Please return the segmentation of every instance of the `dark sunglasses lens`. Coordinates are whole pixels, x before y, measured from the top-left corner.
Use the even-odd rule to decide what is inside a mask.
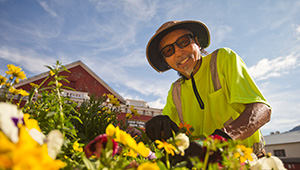
[[[173,45],[169,45],[165,47],[161,50],[162,55],[165,57],[169,57],[173,55],[174,53],[174,46]]]
[[[190,43],[190,39],[189,35],[186,35],[182,37],[177,40],[176,43],[178,47],[183,48],[189,45]]]
[[[188,34],[186,35],[185,35],[181,37],[179,37],[175,43],[165,46],[161,51],[161,53],[164,57],[168,57],[172,56],[175,52],[175,48],[174,45],[176,44],[179,48],[183,48],[189,45],[191,40],[190,37],[192,37],[192,35]]]

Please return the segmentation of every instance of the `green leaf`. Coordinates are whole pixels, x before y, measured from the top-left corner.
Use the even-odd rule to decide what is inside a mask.
[[[66,81],[64,82],[70,83],[70,81],[64,78],[62,78],[61,81]]]
[[[64,70],[65,71],[69,73],[71,73],[71,71],[69,71],[63,64],[62,67]]]
[[[50,86],[56,83],[54,81],[50,81],[48,84],[48,86]]]
[[[66,86],[62,86],[63,89],[68,89],[69,90],[76,91],[76,90],[70,87]]]
[[[50,111],[52,112],[48,112],[46,116],[49,117],[50,117],[56,114],[56,112]]]
[[[163,162],[159,161],[157,161],[157,165],[160,169],[161,170],[167,170],[167,168]]]
[[[51,70],[53,69],[49,66],[48,65],[44,66],[46,67],[50,70]]]
[[[79,117],[75,116],[70,116],[72,117],[68,117],[68,120],[73,119],[77,120],[82,124],[84,123],[82,121]]]

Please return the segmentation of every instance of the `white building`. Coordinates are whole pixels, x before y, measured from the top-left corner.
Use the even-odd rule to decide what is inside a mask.
[[[283,162],[286,168],[290,170],[300,170],[300,130],[296,131],[294,131],[281,133],[277,132],[271,134],[267,136],[264,136],[266,143],[265,150],[266,148],[267,153],[271,153],[271,154],[280,158]]]

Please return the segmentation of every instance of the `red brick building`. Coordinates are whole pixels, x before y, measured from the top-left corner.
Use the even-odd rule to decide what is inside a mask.
[[[86,65],[80,61],[75,62],[64,66],[71,72],[62,71],[58,74],[62,76],[66,76],[70,83],[62,81],[63,86],[69,86],[77,91],[65,90],[63,96],[67,96],[79,103],[85,99],[89,99],[90,96],[94,94],[97,96],[101,96],[104,94],[111,94],[115,96],[120,101],[122,114],[118,119],[123,119],[126,115],[126,113],[130,112],[130,107],[132,104],[141,116],[140,117],[134,116],[130,119],[128,123],[132,126],[138,126],[142,128],[144,127],[144,123],[156,115],[160,115],[162,111],[161,109],[149,108],[145,101],[125,99],[119,94],[114,90],[90,69]],[[29,92],[32,87],[31,87],[30,83],[41,84],[49,74],[49,72],[45,72],[38,75],[29,78],[15,85],[15,88],[19,89],[20,88]],[[50,80],[46,80],[45,85],[47,85]]]

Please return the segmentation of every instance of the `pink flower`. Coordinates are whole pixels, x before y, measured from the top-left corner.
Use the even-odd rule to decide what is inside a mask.
[[[210,137],[215,140],[227,141],[227,139],[219,135],[211,135]]]
[[[92,157],[90,156],[95,155],[98,159],[101,156],[102,150],[106,148],[107,141],[108,139],[106,134],[105,134],[97,136],[94,140],[92,140],[86,147],[85,145],[84,151],[87,158]],[[114,156],[117,152],[118,146],[117,142],[116,142],[112,139],[111,139],[113,146],[113,151],[112,156]]]

